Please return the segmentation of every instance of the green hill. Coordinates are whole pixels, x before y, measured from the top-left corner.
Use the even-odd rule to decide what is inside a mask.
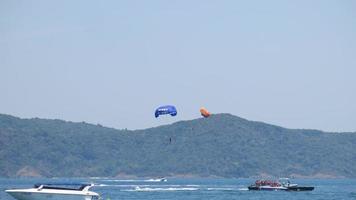
[[[136,131],[120,130],[84,123],[76,123],[59,120],[36,119],[22,119],[6,115],[0,115],[0,177],[30,176],[64,177],[103,176],[122,176],[126,175],[143,176],[219,176],[223,177],[282,176],[356,177],[356,133],[330,133],[314,130],[293,130],[258,122],[250,121],[228,114],[216,114],[209,118],[178,122],[170,125]]]

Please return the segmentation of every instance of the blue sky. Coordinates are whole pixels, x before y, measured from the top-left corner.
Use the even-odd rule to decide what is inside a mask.
[[[356,131],[356,1],[101,1],[3,1],[0,5],[0,112],[26,118],[36,117],[88,122],[118,128],[140,129],[200,117],[199,109],[202,105],[213,113],[229,113],[252,120],[270,123],[290,128],[310,128],[328,131]],[[154,118],[154,108],[166,104],[176,105],[178,112],[177,117]]]

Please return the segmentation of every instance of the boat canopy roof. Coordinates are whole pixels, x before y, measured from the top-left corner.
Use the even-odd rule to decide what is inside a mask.
[[[34,185],[34,188],[48,189],[52,189],[69,190],[77,190],[81,191],[82,190],[86,187],[88,186],[92,186],[92,184],[84,183],[38,183]]]

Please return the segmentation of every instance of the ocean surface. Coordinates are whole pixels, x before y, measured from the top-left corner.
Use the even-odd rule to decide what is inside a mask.
[[[161,182],[156,179],[134,179],[130,180],[126,179],[104,178],[53,178],[49,179],[27,178],[12,179],[0,178],[0,200],[15,200],[3,191],[6,189],[13,188],[30,188],[36,183],[58,183],[60,182],[73,183],[83,182],[88,183],[94,183],[95,185],[91,190],[100,194],[103,200],[198,200],[205,200],[209,199],[220,200],[227,200],[231,199],[248,200],[299,200],[303,199],[314,200],[339,200],[356,199],[356,179],[291,179],[291,182],[301,185],[316,187],[314,191],[302,192],[272,191],[248,191],[246,187],[256,180],[250,179],[198,179],[184,178],[186,179],[167,178],[167,182]]]

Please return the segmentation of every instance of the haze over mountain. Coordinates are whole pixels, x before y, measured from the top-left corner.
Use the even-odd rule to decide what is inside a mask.
[[[196,176],[205,177],[209,176],[228,177],[282,176],[299,177],[303,176],[312,177],[356,177],[356,133],[329,133],[316,130],[294,129],[289,129],[260,122],[251,121],[229,114],[215,114],[210,117],[186,121],[182,121],[168,125],[141,130],[119,130],[86,123],[77,123],[60,120],[37,119],[22,119],[7,115],[0,115],[0,177],[37,176],[55,177],[120,176]]]

